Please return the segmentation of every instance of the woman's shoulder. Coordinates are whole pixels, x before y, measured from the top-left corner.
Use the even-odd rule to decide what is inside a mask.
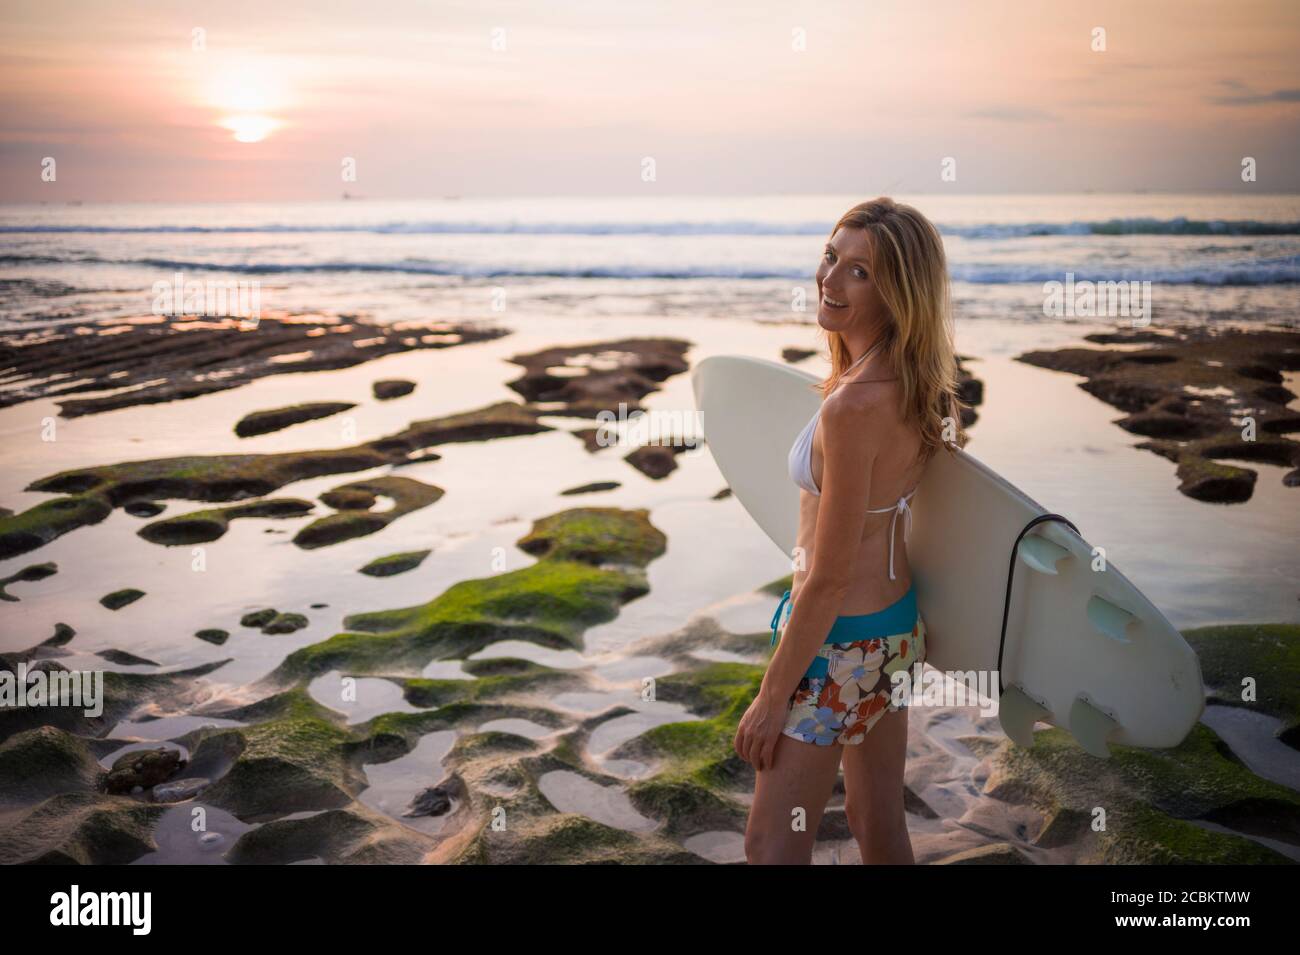
[[[845,382],[833,393],[826,398],[822,405],[822,419],[837,418],[848,424],[856,423],[858,419],[864,416],[879,420],[882,412],[896,411],[900,395],[897,379],[857,381]]]

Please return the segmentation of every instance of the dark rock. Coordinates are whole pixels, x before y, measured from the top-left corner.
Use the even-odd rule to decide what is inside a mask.
[[[23,331],[0,336],[0,350],[14,377],[0,398],[0,408],[43,397],[63,398],[74,392],[107,392],[102,395],[58,401],[61,416],[72,417],[123,408],[189,398],[240,387],[262,377],[350,367],[391,354],[413,350],[445,348],[502,337],[509,331],[477,323],[464,325],[430,322],[371,323],[352,316],[265,316],[253,326],[236,317],[195,318],[188,316],[141,324],[128,318],[66,324],[32,341]],[[50,371],[73,369],[82,382],[69,389],[65,379],[51,375]]]
[[[147,789],[165,781],[186,765],[178,750],[161,747],[156,749],[136,750],[124,754],[115,761],[104,782],[105,791],[111,794],[130,794],[138,788]]]
[[[359,569],[361,573],[377,577],[386,577],[402,573],[417,568],[432,551],[425,550],[395,554],[375,559]]]
[[[280,613],[262,627],[262,632],[268,634],[276,634],[289,633],[309,626],[309,621],[304,615],[296,613]]]
[[[416,388],[415,383],[408,380],[396,379],[375,380],[372,387],[375,398],[379,400],[389,400],[409,394]]]
[[[212,629],[203,629],[196,632],[195,636],[200,639],[215,645],[219,645],[224,644],[229,637],[229,632],[222,629],[210,628]]]
[[[126,588],[106,595],[100,599],[100,603],[108,609],[117,610],[135,601],[144,596],[145,592],[132,588]]]
[[[112,505],[98,494],[80,494],[42,502],[19,514],[0,517],[0,559],[6,559],[35,549],[80,527],[99,523],[111,513]],[[42,490],[33,484],[26,490]],[[71,481],[70,486],[85,482]]]
[[[374,533],[401,517],[435,502],[444,494],[442,489],[411,478],[386,475],[366,481],[354,482],[331,490],[320,496],[323,502],[340,509],[338,513],[321,518],[300,530],[294,537],[294,543],[300,547],[311,549]],[[382,512],[370,512],[380,495],[393,499],[392,507]]]
[[[1248,469],[1218,462],[1225,460],[1263,461],[1295,470],[1300,464],[1300,443],[1284,436],[1300,428],[1300,417],[1286,405],[1296,397],[1281,384],[1283,371],[1300,369],[1300,332],[1272,330],[1253,331],[1191,327],[1158,337],[1158,346],[1137,351],[1075,348],[1026,353],[1016,359],[1037,366],[1084,376],[1081,388],[1127,413],[1117,422],[1122,428],[1151,439],[1138,444],[1176,463],[1180,491],[1193,499],[1218,503],[1241,503],[1251,498],[1257,475]],[[1243,440],[1242,409],[1248,409],[1258,428],[1254,441]],[[1134,337],[1121,337],[1124,342],[1139,340]]]
[[[138,665],[159,666],[157,662],[117,649],[107,649],[98,652],[96,655],[112,663],[125,666]]]
[[[806,349],[795,347],[787,347],[782,350],[782,356],[785,361],[791,363],[797,363],[816,354],[815,350]]]
[[[451,808],[451,800],[449,795],[439,786],[424,789],[414,797],[407,809],[403,813],[404,817],[436,816],[444,814]]]
[[[57,564],[50,562],[30,565],[11,575],[0,579],[0,600],[17,602],[19,598],[6,592],[6,588],[9,584],[17,582],[34,582],[44,579],[58,572]]]
[[[684,446],[652,445],[644,445],[625,455],[625,459],[637,469],[651,478],[657,480],[664,478],[677,467],[675,455],[689,449]]]
[[[240,420],[235,427],[235,433],[240,437],[249,437],[274,432],[292,425],[331,416],[355,407],[355,403],[345,402],[318,402],[299,404],[276,409],[252,412]]]
[[[242,518],[288,518],[301,516],[313,510],[313,502],[297,499],[287,498],[255,501],[223,508],[215,508],[191,512],[148,524],[138,530],[139,536],[153,543],[171,546],[209,542],[224,536],[231,520]]]
[[[123,505],[123,510],[130,515],[143,518],[153,517],[165,511],[165,505],[156,501],[144,500],[130,501]]]
[[[274,608],[264,608],[263,609],[245,614],[240,618],[240,625],[246,627],[262,628],[268,624],[277,617],[278,613]]]
[[[653,338],[649,339],[629,339],[550,348],[530,354],[515,356],[509,360],[526,368],[524,376],[508,384],[528,401],[561,405],[556,413],[593,418],[602,411],[618,414],[620,403],[624,403],[628,414],[640,408],[639,399],[658,389],[657,383],[689,369],[684,356],[691,346],[689,342],[674,339]],[[585,371],[572,375],[556,375],[549,370],[558,367]]]
[[[621,486],[620,482],[612,481],[606,481],[604,482],[596,482],[567,489],[560,492],[562,496],[576,495],[601,491],[612,490]]]

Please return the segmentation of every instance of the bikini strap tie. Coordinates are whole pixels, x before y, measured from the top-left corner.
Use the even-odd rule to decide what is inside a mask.
[[[792,602],[790,602],[791,590],[786,590],[777,606],[770,623],[772,631],[771,646],[776,646],[778,636],[777,632],[782,620],[780,620],[783,608],[787,610],[786,616],[787,621],[792,610]]]
[[[912,512],[908,502],[910,494],[899,498],[890,523],[889,570],[889,580],[895,580],[894,559],[896,522],[900,513],[904,515],[904,536],[905,544],[910,538],[910,532],[912,520]]]

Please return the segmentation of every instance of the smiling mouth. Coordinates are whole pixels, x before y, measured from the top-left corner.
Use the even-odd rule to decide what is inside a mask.
[[[835,300],[823,292],[823,302],[827,305],[833,308],[846,308],[848,307],[847,303],[842,303]]]

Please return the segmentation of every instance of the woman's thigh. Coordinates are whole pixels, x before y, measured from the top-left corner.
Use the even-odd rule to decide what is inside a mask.
[[[778,739],[771,767],[757,772],[754,801],[751,807],[746,834],[746,853],[751,863],[801,864],[810,862],[818,828],[837,776],[843,746],[839,744],[821,745],[799,741],[783,734]]]
[[[897,711],[884,711],[859,744],[845,745],[842,759],[845,783],[846,811],[852,825],[855,820],[890,825],[904,822],[903,803],[904,773],[907,749],[908,727],[907,706]]]

